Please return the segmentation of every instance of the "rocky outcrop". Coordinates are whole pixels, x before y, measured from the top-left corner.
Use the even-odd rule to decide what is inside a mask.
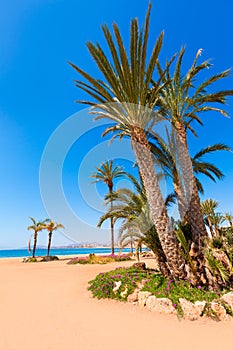
[[[138,305],[142,307],[144,307],[146,304],[146,300],[149,299],[147,298],[153,294],[151,292],[143,291],[139,291],[138,294]]]
[[[195,307],[199,310],[199,316],[202,316],[204,310],[207,303],[205,302],[207,301],[197,301],[194,303]]]
[[[233,292],[228,292],[230,293],[224,294],[221,298],[221,300],[225,303],[231,308],[231,309],[233,313]]]
[[[113,292],[116,293],[119,289],[121,287],[122,283],[121,281],[115,281],[114,284]]]
[[[183,311],[183,316],[185,319],[193,321],[193,320],[197,320],[200,316],[203,310],[201,312],[201,307],[198,305],[196,305],[189,301],[183,298],[180,298],[179,301]]]
[[[146,308],[151,311],[154,312],[162,313],[167,314],[175,314],[176,312],[176,311],[170,299],[166,298],[157,298],[153,295],[152,295],[148,297],[146,301]]]
[[[227,315],[225,308],[219,303],[215,302],[211,302],[210,305],[211,309],[213,310],[217,317],[219,321],[226,320],[228,318]]]
[[[138,297],[139,289],[135,289],[133,293],[129,295],[128,294],[127,301],[127,302],[134,303],[138,301]]]

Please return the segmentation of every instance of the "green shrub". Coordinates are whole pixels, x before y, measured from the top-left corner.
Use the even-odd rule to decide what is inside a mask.
[[[30,258],[27,258],[26,262],[37,262],[37,258],[33,257],[28,257]]]
[[[118,268],[112,271],[98,274],[94,280],[90,281],[88,289],[92,292],[93,296],[99,299],[104,298],[108,298],[117,299],[121,301],[126,301],[128,296],[132,293],[141,281],[143,280],[144,284],[142,291],[149,291],[158,298],[168,298],[171,300],[174,307],[177,311],[177,316],[182,316],[183,312],[179,300],[180,298],[184,298],[189,301],[194,303],[196,301],[206,301],[207,303],[204,312],[209,317],[216,319],[216,314],[210,307],[210,301],[218,301],[221,295],[226,292],[216,290],[212,291],[208,291],[204,287],[200,285],[196,287],[192,286],[192,281],[188,280],[176,280],[172,278],[168,279],[157,273],[151,269],[145,269],[144,265],[139,265],[135,264],[131,267],[127,268]],[[222,304],[225,308],[228,314],[232,315],[230,308]]]
[[[44,257],[43,257],[41,261],[43,262],[52,261],[56,261],[60,259],[56,256],[46,256]]]
[[[139,282],[145,279],[149,278],[152,270],[147,270],[137,267],[133,266],[128,268],[123,268],[121,267],[109,272],[103,273],[98,274],[95,279],[89,282],[90,285],[88,289],[92,292],[93,296],[99,299],[104,298],[108,298],[117,299],[123,301],[127,299],[128,295],[132,293],[137,286]],[[115,288],[120,281],[121,283],[119,289],[114,292],[114,286]]]
[[[67,264],[73,265],[76,264],[105,264],[111,262],[118,262],[131,260],[131,256],[130,254],[116,255],[109,255],[101,256],[93,254],[89,254],[89,256],[83,257],[76,257],[69,260]]]

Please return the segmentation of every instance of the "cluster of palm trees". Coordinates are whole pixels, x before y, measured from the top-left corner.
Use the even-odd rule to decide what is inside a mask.
[[[193,279],[198,283],[208,284],[210,276],[206,271],[206,260],[204,255],[205,241],[208,237],[203,217],[199,193],[203,188],[195,175],[200,172],[214,179],[223,176],[211,163],[202,162],[202,156],[218,149],[227,149],[225,145],[215,145],[200,151],[192,158],[190,154],[187,136],[189,131],[196,136],[195,122],[202,125],[201,115],[205,112],[214,111],[227,117],[227,112],[223,109],[227,96],[233,96],[233,90],[214,91],[211,85],[229,76],[229,70],[211,76],[204,80],[200,77],[212,67],[209,61],[198,63],[202,50],[198,51],[191,66],[185,74],[183,67],[184,48],[162,67],[159,57],[162,46],[164,33],[162,32],[153,46],[150,57],[148,54],[148,45],[151,5],[149,5],[144,25],[140,30],[137,18],[131,21],[130,31],[129,54],[127,50],[117,24],[113,24],[113,36],[107,24],[102,27],[103,33],[106,40],[106,45],[103,49],[100,44],[87,43],[87,47],[98,68],[102,75],[103,79],[93,77],[75,64],[70,64],[85,80],[76,80],[76,86],[89,94],[91,100],[83,100],[78,102],[90,105],[92,114],[96,114],[96,118],[107,118],[113,123],[103,134],[113,133],[113,138],[129,137],[140,173],[141,183],[148,206],[148,212],[144,216],[149,216],[159,240],[164,262],[164,271],[177,278],[185,278],[188,272],[187,262],[182,254],[174,227],[169,217],[165,201],[162,195],[159,184],[160,175],[156,170],[155,163],[159,162],[167,176],[172,176],[175,194],[181,219],[190,226],[193,274]],[[158,135],[157,128],[163,122],[168,122],[168,136],[165,141]],[[109,199],[112,207],[113,194],[109,193]],[[131,194],[122,193],[120,201],[126,195],[130,198]]]
[[[206,225],[209,229],[210,234],[212,238],[221,237],[228,228],[233,229],[233,214],[226,212],[227,213],[222,213],[218,211],[215,211],[218,209],[219,203],[219,202],[210,198],[205,200],[201,203],[202,211],[204,216],[204,220]]]
[[[43,230],[47,230],[48,232],[48,242],[47,253],[47,257],[49,257],[52,239],[53,232],[59,229],[60,228],[64,228],[64,226],[63,225],[59,223],[55,223],[55,222],[49,219],[46,219],[42,221],[37,221],[32,217],[30,217],[31,221],[32,221],[32,225],[28,226],[28,230],[32,230],[34,231],[33,236],[34,243],[33,244],[32,256],[34,259],[36,250],[37,243],[38,233],[42,231]],[[32,235],[28,243],[28,247],[29,253],[31,250],[31,241]]]

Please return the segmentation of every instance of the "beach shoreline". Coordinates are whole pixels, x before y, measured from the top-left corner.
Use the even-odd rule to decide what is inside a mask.
[[[120,266],[132,266],[132,261],[116,263],[109,263],[105,265],[67,265],[66,261],[62,260],[43,263],[32,263],[24,264],[17,258],[0,260],[0,270],[1,280],[0,297],[2,301],[0,325],[2,335],[0,339],[0,349],[9,350],[28,350],[32,348],[36,350],[62,350],[70,348],[75,348],[85,350],[104,350],[107,344],[114,350],[121,349],[139,350],[146,346],[149,349],[170,350],[196,349],[201,350],[216,350],[230,348],[233,326],[233,321],[228,321],[218,323],[210,320],[190,321],[178,321],[175,315],[161,315],[142,309],[135,305],[109,300],[99,300],[92,298],[91,293],[87,290],[88,282],[99,273],[114,269]],[[155,259],[145,259],[147,266],[153,267]]]

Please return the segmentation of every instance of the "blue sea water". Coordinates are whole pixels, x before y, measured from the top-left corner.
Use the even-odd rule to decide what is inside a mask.
[[[50,255],[72,255],[91,254],[91,253],[98,254],[111,254],[111,248],[59,248],[55,249],[51,249],[50,251]],[[27,249],[13,249],[9,250],[0,250],[0,258],[26,257],[31,256],[31,252],[30,254]],[[36,256],[46,256],[47,252],[47,250],[38,248],[36,251]],[[125,253],[130,252],[130,248],[124,248],[122,251]],[[119,253],[119,248],[115,248],[115,253]]]

